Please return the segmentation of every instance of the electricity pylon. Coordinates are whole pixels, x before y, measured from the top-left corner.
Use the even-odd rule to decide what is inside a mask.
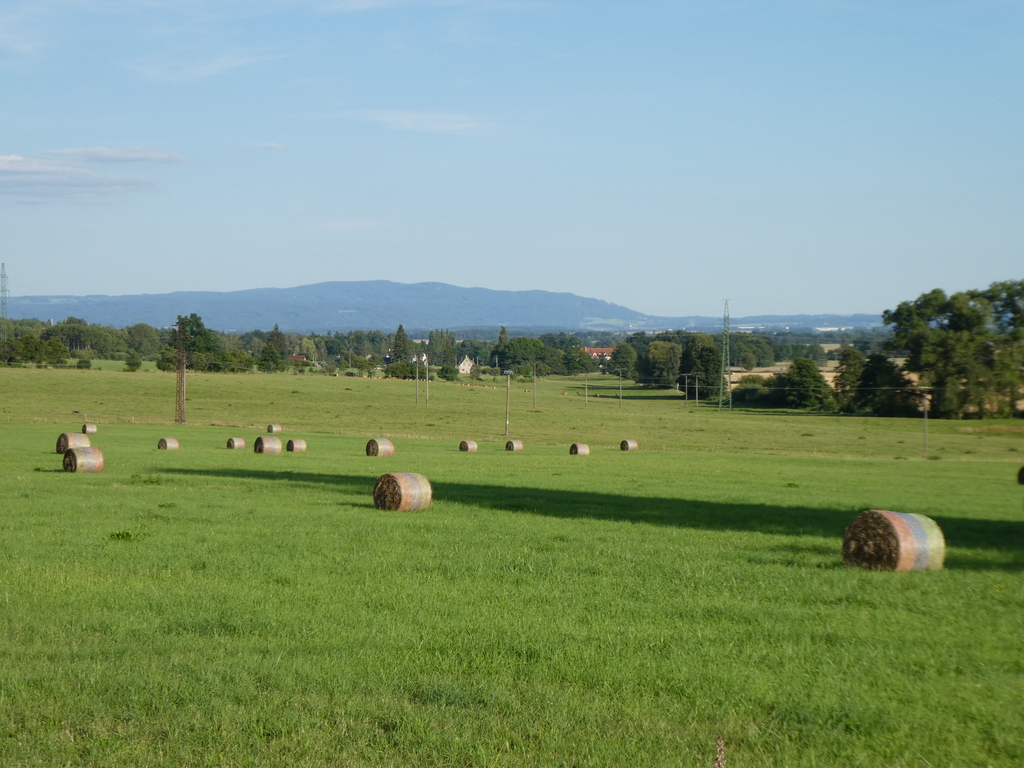
[[[719,396],[718,407],[720,411],[727,402],[728,409],[732,410],[732,396],[731,381],[727,383],[726,378],[728,374],[731,380],[730,352],[730,318],[728,300],[725,300],[725,304],[723,320],[721,373],[719,379]]]

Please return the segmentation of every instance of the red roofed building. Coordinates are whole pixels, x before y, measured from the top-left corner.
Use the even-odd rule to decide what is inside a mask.
[[[614,351],[614,348],[588,348],[584,347],[583,350],[595,360],[599,362],[605,362],[611,355]]]

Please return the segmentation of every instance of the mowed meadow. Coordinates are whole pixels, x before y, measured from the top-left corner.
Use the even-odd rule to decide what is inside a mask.
[[[1024,433],[1018,421],[929,422],[927,461],[922,421],[695,408],[671,392],[624,386],[608,376],[512,384],[509,437],[524,440],[523,453],[505,452],[505,385],[431,382],[428,407],[425,384],[406,381],[260,374],[188,376],[188,425],[173,425],[175,376],[144,372],[0,369],[0,766],[715,766],[771,766],[1018,766],[1024,763],[1024,487],[1016,482],[1024,457]],[[926,514],[943,528],[949,549],[943,572],[886,573],[846,568],[840,554],[844,527],[868,507]],[[419,472],[432,480],[435,501],[428,511],[388,512],[373,509],[371,494],[376,477],[388,471]],[[106,457],[102,474],[64,474],[55,439],[88,421],[99,426],[91,441]],[[251,446],[272,422],[309,444],[305,454],[255,455]],[[395,456],[367,458],[363,447],[370,436],[393,439]],[[591,456],[569,456],[572,442],[589,444]],[[180,451],[157,451],[164,437],[177,438]],[[459,453],[459,440],[477,440],[478,453]],[[230,437],[245,438],[246,451],[227,450]],[[640,441],[637,453],[618,450],[627,437]]]

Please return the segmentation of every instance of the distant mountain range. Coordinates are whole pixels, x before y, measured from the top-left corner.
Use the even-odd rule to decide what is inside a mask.
[[[185,292],[116,296],[25,296],[8,298],[8,317],[59,321],[71,315],[90,322],[121,327],[143,322],[157,327],[174,325],[177,315],[199,314],[208,328],[229,332],[271,329],[275,324],[285,331],[300,333],[376,329],[391,331],[401,323],[411,334],[429,329],[457,330],[506,328],[522,332],[560,330],[652,331],[679,328],[720,330],[722,318],[701,316],[663,317],[647,315],[615,304],[571,294],[537,290],[513,291],[458,287],[440,282],[404,284],[387,281],[327,282],[291,288],[267,288],[228,292]],[[882,325],[879,315],[860,314],[852,315],[793,315],[732,317],[733,329],[770,330],[820,328],[864,329]]]

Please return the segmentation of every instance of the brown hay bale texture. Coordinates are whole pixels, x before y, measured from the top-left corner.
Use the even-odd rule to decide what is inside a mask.
[[[179,450],[179,445],[178,440],[173,438],[161,438],[158,442],[158,450]]]
[[[876,570],[913,571],[920,570],[942,570],[945,554],[945,541],[941,529],[931,518],[918,514],[899,513],[885,510],[867,510],[856,517],[847,527],[843,542],[843,558],[847,565]]]
[[[524,450],[524,446],[522,440],[508,440],[505,447],[506,451],[519,452]]]
[[[227,448],[233,450],[243,450],[246,446],[246,441],[242,438],[229,438],[227,442]]]
[[[1024,466],[1022,466],[1018,473],[1018,483],[1024,485]]]
[[[298,439],[292,439],[287,442],[286,447],[287,452],[305,452],[307,448],[306,440]]]
[[[261,436],[256,439],[254,446],[254,453],[259,454],[273,455],[282,453],[282,443],[280,438],[267,436]]]
[[[574,455],[587,456],[590,452],[589,448],[586,444],[578,443],[573,443],[570,447],[570,455]]]
[[[75,448],[87,448],[91,446],[89,438],[85,434],[69,433],[63,433],[58,436],[56,447],[56,453],[60,454],[64,454],[67,450]]]
[[[373,494],[374,504],[377,509],[396,511],[422,510],[430,507],[432,500],[432,487],[425,476],[414,473],[388,473],[379,478],[374,488]]]
[[[394,445],[390,440],[382,438],[369,440],[366,446],[366,456],[390,456],[394,455]]]
[[[270,424],[267,428],[268,434],[279,434],[283,432],[283,429],[280,424]]]
[[[459,447],[460,452],[476,452],[478,448],[477,443],[471,440],[465,440],[460,442]]]
[[[63,461],[63,468],[65,472],[80,473],[93,473],[102,472],[104,468],[104,458],[100,449],[96,447],[69,448],[64,454]]]
[[[635,451],[639,450],[639,446],[637,441],[633,439],[623,440],[620,444],[620,449],[623,451]]]
[[[81,432],[85,435],[91,435],[97,433],[97,426],[94,424],[87,424],[89,423],[83,425]]]

